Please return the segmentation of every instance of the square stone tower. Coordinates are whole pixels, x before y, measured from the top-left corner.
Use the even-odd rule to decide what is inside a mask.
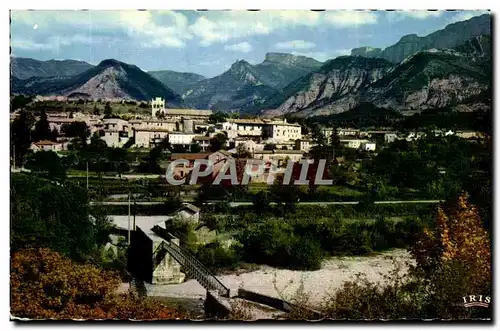
[[[151,100],[152,113],[152,117],[155,118],[158,111],[162,112],[163,114],[165,107],[165,101],[164,99],[160,97],[156,97],[156,98]]]

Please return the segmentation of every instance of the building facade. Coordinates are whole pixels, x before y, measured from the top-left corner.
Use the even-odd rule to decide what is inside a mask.
[[[156,118],[159,111],[161,113],[164,111],[165,107],[165,101],[164,99],[160,97],[156,97],[155,99],[152,99],[151,104],[151,109],[152,113],[151,116],[152,118]]]
[[[159,128],[155,129],[145,128],[134,128],[135,145],[136,147],[151,148],[165,139],[168,138],[169,131],[164,129]]]
[[[266,123],[263,127],[263,132],[265,137],[274,142],[279,142],[300,139],[302,138],[301,127],[299,124],[289,123],[285,120],[277,122],[277,121]]]

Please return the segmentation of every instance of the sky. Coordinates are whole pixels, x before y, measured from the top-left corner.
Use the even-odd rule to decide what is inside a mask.
[[[243,59],[253,64],[262,62],[267,52],[281,52],[307,56],[323,61],[343,55],[349,55],[352,48],[366,46],[385,48],[397,42],[403,35],[412,34],[424,36],[449,24],[483,14],[482,11],[345,11],[338,10],[322,11],[164,11],[79,11],[17,10],[11,12],[11,55],[19,57],[30,57],[38,60],[65,59],[81,60],[96,65],[102,60],[112,58],[135,65],[145,71],[166,69],[184,72],[193,72],[209,77],[219,75],[230,67],[235,61]]]

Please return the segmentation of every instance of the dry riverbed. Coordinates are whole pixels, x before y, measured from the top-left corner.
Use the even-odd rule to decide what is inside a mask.
[[[311,300],[308,304],[316,306],[331,293],[342,286],[345,281],[355,280],[357,274],[364,273],[370,281],[383,282],[383,275],[387,275],[394,267],[397,262],[405,269],[406,263],[412,261],[406,250],[398,249],[370,256],[358,257],[334,257],[324,261],[321,269],[314,271],[298,271],[279,269],[267,266],[262,266],[257,270],[244,273],[238,272],[217,276],[227,287],[236,289],[241,287],[264,294],[290,300],[303,283],[303,290]],[[181,284],[169,285],[152,285],[146,284],[148,291],[148,296],[191,299],[196,300],[204,300],[206,291],[196,280],[191,279]]]

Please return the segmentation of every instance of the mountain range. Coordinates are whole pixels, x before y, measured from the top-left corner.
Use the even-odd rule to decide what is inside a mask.
[[[278,116],[292,113],[296,116],[304,117],[329,115],[347,111],[362,103],[371,103],[380,108],[392,109],[401,111],[456,106],[464,101],[489,89],[492,83],[491,58],[491,40],[489,36],[480,36],[470,40],[454,49],[448,50],[431,50],[419,52],[407,58],[400,63],[395,65],[385,59],[354,56],[343,56],[327,62],[321,69],[294,82],[285,88],[282,93],[274,96],[260,107],[266,115]]]
[[[94,66],[84,61],[68,60],[57,60],[41,61],[29,58],[11,57],[11,75],[19,79],[27,79],[33,77],[69,76],[77,75],[93,67]]]
[[[207,78],[198,74],[193,73],[179,72],[168,70],[161,70],[159,71],[149,71],[148,74],[149,74],[164,84],[164,85],[169,87],[177,93],[177,94],[182,95],[193,88],[197,83]]]
[[[443,29],[434,32],[424,37],[420,37],[415,34],[405,35],[395,44],[384,49],[370,47],[366,47],[355,48],[351,50],[351,55],[356,56],[383,58],[394,63],[399,63],[409,56],[421,51],[431,49],[444,49],[453,48],[464,43],[470,39],[482,35],[490,35],[491,31],[491,18],[488,13],[483,15],[474,17],[468,20],[454,23],[448,25]]]
[[[183,102],[181,97],[162,83],[140,69],[136,66],[124,63],[113,59],[103,61],[96,66],[74,76],[32,77],[24,80],[13,77],[11,79],[11,92],[17,94],[59,96],[75,97],[89,99],[123,99],[150,100],[155,97],[162,97],[166,99],[167,103],[172,106],[180,106]]]
[[[185,101],[196,108],[213,109],[227,111],[240,111],[251,108],[255,104],[267,99],[274,95],[291,82],[319,68],[323,64],[311,58],[280,53],[268,53],[262,63],[253,65],[244,60],[237,61],[225,72],[218,76],[201,81],[191,90],[184,94]]]
[[[341,113],[368,103],[374,104],[374,109],[386,108],[401,111],[451,106],[461,110],[470,110],[471,103],[467,102],[467,107],[459,106],[491,88],[491,15],[481,15],[462,22],[453,23],[424,37],[413,35],[404,36],[395,44],[384,49],[365,47],[353,49],[350,56],[341,56],[323,63],[307,57],[281,53],[266,53],[263,63],[251,64],[244,60],[237,61],[225,72],[213,78],[206,78],[198,74],[177,72],[168,70],[145,72],[137,67],[114,60],[106,60],[94,67],[88,63],[76,61],[39,61],[22,58],[12,58],[11,72],[12,76],[11,83],[12,93],[77,96],[93,99],[116,99],[123,98],[147,100],[157,96],[163,96],[169,105],[176,106],[277,116],[292,114],[303,117],[318,116]]]

